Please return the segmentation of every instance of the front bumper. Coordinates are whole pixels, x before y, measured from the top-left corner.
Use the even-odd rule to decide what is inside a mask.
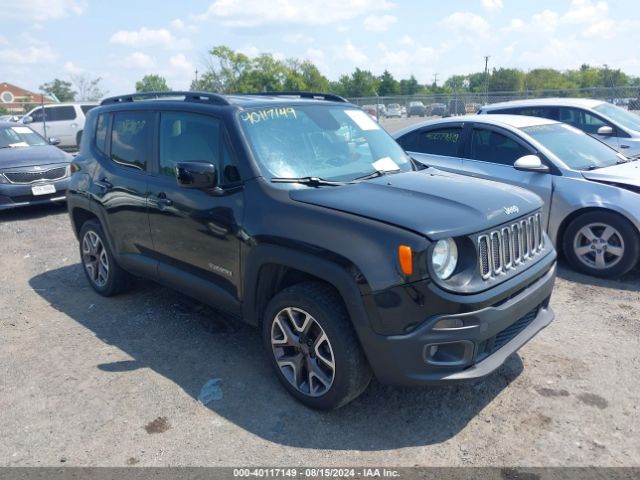
[[[421,385],[473,380],[486,376],[501,366],[508,357],[519,349],[552,321],[555,315],[549,306],[550,298],[556,275],[555,261],[548,270],[528,286],[513,296],[494,305],[468,312],[433,316],[408,334],[387,336],[371,334],[361,340],[368,359],[376,376],[382,383],[400,385]],[[433,326],[444,319],[464,325],[457,328],[434,330]]]
[[[66,193],[69,181],[68,177],[53,181],[46,181],[27,184],[0,184],[0,210],[3,210],[32,205],[64,201],[66,198]],[[54,193],[42,195],[33,195],[32,186],[40,185],[49,184],[54,185],[55,189]]]

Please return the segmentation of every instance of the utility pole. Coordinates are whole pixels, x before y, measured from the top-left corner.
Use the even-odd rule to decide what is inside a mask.
[[[434,79],[433,83],[437,88],[437,80],[439,73],[438,74],[437,72],[433,74]]]
[[[490,57],[490,56],[486,55],[488,56],[484,56],[485,62],[485,105],[489,104],[488,103],[488,79],[489,81],[488,72],[488,61]]]

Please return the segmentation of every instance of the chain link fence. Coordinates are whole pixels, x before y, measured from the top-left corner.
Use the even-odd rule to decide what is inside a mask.
[[[419,94],[408,96],[379,96],[348,98],[353,103],[360,106],[371,105],[374,109],[377,105],[384,117],[384,111],[389,104],[398,104],[408,110],[411,102],[422,102],[426,108],[426,115],[443,112],[447,115],[459,115],[467,113],[474,113],[483,105],[513,100],[556,97],[573,97],[590,98],[603,100],[631,110],[640,110],[640,86],[627,86],[625,87],[599,87],[575,89],[534,90],[503,92],[455,92],[443,94]]]

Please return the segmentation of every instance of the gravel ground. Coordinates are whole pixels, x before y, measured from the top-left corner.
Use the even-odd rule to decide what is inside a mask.
[[[64,207],[54,206],[0,212],[0,365],[0,465],[5,466],[144,466],[246,466],[253,465],[286,466],[640,466],[640,390],[636,373],[640,367],[640,274],[635,272],[617,281],[602,281],[576,274],[561,265],[552,303],[557,319],[492,376],[479,383],[435,388],[392,388],[373,382],[362,398],[331,414],[311,411],[293,400],[280,386],[266,361],[256,329],[225,319],[209,308],[148,281],[138,280],[129,293],[106,300],[88,287],[79,264],[78,249]],[[203,385],[212,378],[220,378],[223,398],[204,406],[196,400]]]

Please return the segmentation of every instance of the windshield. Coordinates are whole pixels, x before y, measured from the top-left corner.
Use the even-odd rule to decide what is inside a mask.
[[[45,139],[28,127],[24,126],[13,126],[9,127],[0,127],[0,148],[14,148],[47,145]]]
[[[315,177],[335,181],[350,181],[377,171],[408,171],[413,169],[411,162],[402,149],[383,129],[362,110],[346,107],[318,105],[291,106],[250,109],[239,112],[239,120],[261,169],[265,176],[285,178]]]
[[[600,141],[569,125],[558,123],[526,127],[521,129],[547,148],[569,167],[578,170],[584,170],[609,166],[619,163],[621,158],[617,152]]]
[[[614,121],[627,128],[638,131],[640,132],[640,116],[636,114],[611,104],[607,103],[604,103],[594,107],[594,110],[604,115]]]

